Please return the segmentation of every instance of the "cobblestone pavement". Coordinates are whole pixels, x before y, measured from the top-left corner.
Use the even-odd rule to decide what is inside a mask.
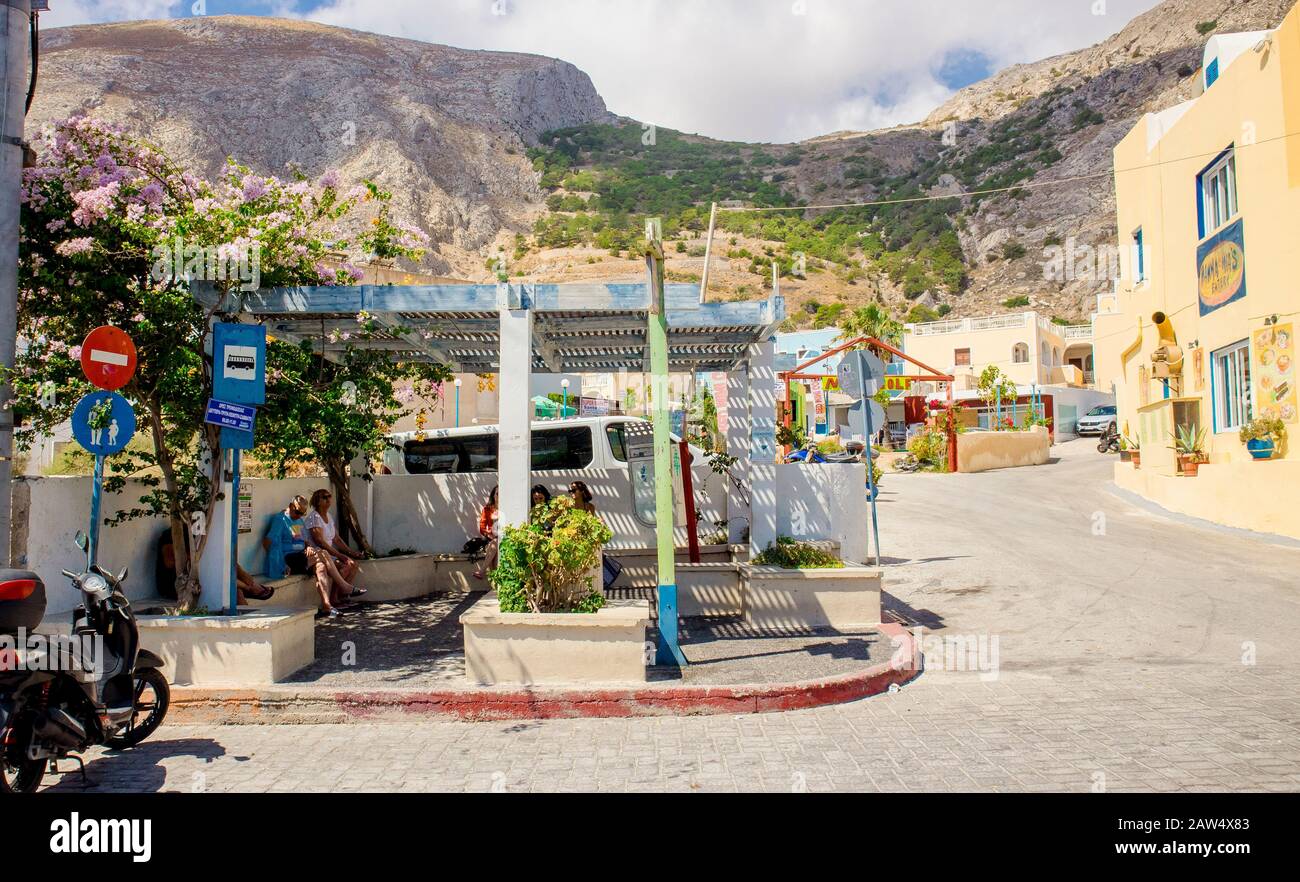
[[[1087,442],[1056,448],[1057,461],[1046,467],[965,476],[889,476],[880,508],[888,587],[900,618],[926,628],[927,673],[899,693],[835,707],[773,715],[494,723],[419,722],[321,726],[165,727],[134,753],[92,753],[89,768],[104,790],[307,791],[792,790],[941,791],[1300,790],[1300,549],[1181,523],[1136,507],[1107,492],[1110,463]],[[990,673],[967,672],[944,638],[960,638],[985,652],[968,655]],[[57,789],[80,789],[74,774],[54,784]]]
[[[88,766],[101,791],[312,792],[349,791],[887,791],[1300,790],[1300,703],[1292,677],[1278,670],[1183,668],[1135,671],[1123,667],[1067,681],[1016,673],[986,683],[973,673],[928,675],[900,692],[847,705],[773,715],[488,723],[427,722],[308,726],[166,727],[134,753],[97,753]],[[54,789],[76,792],[81,779],[69,774]]]

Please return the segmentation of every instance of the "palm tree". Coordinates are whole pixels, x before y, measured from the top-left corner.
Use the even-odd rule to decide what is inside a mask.
[[[895,347],[901,346],[905,326],[893,317],[884,309],[874,303],[857,309],[849,316],[840,322],[841,334],[839,340],[846,342],[862,337],[870,337]]]

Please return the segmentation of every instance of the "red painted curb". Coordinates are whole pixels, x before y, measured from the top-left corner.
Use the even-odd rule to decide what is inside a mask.
[[[422,692],[335,692],[309,689],[221,690],[174,688],[170,722],[272,723],[277,722],[341,722],[389,717],[441,717],[467,721],[579,718],[616,718],[770,713],[845,703],[876,695],[915,679],[923,669],[923,660],[913,636],[899,625],[882,625],[880,630],[895,646],[890,661],[839,677],[788,684],[748,686],[702,686],[527,690],[469,689]]]

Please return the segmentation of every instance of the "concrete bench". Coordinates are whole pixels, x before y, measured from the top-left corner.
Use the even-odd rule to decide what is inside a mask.
[[[415,599],[439,593],[465,593],[477,590],[486,590],[489,586],[485,580],[474,579],[472,574],[478,562],[463,554],[420,554],[379,559],[361,562],[361,574],[357,584],[369,592],[359,600],[366,603],[381,603]],[[248,605],[255,609],[267,607],[317,609],[320,603],[314,574],[262,582],[277,591],[270,601],[249,600]]]

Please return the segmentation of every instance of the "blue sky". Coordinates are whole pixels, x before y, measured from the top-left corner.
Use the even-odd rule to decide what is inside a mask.
[[[751,141],[793,141],[835,131],[879,128],[919,121],[958,89],[1013,63],[1032,61],[1091,45],[1118,30],[1158,0],[185,0],[50,0],[53,11],[42,18],[44,26],[129,19],[234,14],[296,16],[342,26],[468,48],[528,52],[562,58],[587,71],[612,111],[656,124],[717,137]]]

